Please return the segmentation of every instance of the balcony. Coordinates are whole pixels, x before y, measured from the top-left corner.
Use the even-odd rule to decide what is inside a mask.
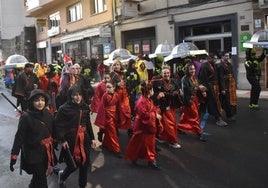
[[[64,4],[65,0],[26,0],[25,5],[25,13],[26,17],[38,17],[46,14],[47,11],[52,9],[53,8],[61,5]]]

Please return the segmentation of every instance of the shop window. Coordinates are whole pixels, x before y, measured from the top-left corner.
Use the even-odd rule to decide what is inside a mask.
[[[225,22],[227,23],[223,23],[223,31],[226,32],[231,32],[231,22]]]
[[[43,33],[44,31],[44,27],[40,26],[39,25],[38,30],[39,33]]]
[[[76,21],[82,19],[82,7],[81,3],[78,3],[68,8],[67,13],[68,11],[67,17],[67,21],[68,23]]]
[[[193,26],[193,35],[205,35],[210,34],[221,33],[222,31],[221,27],[221,23],[215,23],[211,24],[203,25]]]
[[[107,10],[107,5],[106,0],[93,0],[92,3],[93,1],[92,9],[92,13],[95,14],[103,12]]]

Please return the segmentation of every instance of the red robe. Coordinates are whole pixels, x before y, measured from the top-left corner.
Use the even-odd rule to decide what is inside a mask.
[[[118,118],[118,102],[119,102],[118,98],[118,94],[115,92],[114,94],[110,94],[106,92],[102,97],[100,107],[99,105],[99,110],[96,117],[95,124],[104,130],[104,136],[103,140],[102,145],[110,151],[118,153],[121,152],[121,148],[120,148],[118,136],[117,132]]]
[[[163,133],[159,134],[159,138],[167,143],[178,143],[178,136],[176,122],[176,110],[177,109],[171,108],[168,110],[162,111],[161,116],[162,114],[162,118],[161,122],[164,127]]]
[[[119,108],[119,117],[120,119],[118,127],[119,129],[123,129],[127,130],[132,128],[131,123],[131,109],[129,101],[128,94],[126,88],[126,82],[124,85],[120,86],[118,86],[118,83],[123,82],[121,81],[125,82],[124,80],[124,76],[125,76],[123,72],[118,72],[112,71],[110,74],[112,82],[116,83],[117,84],[116,91],[118,93],[119,103],[120,103]]]
[[[142,159],[148,161],[155,161],[155,154],[156,156],[155,147],[155,136],[157,131],[156,116],[157,109],[154,105],[152,100],[143,96],[141,97],[140,97],[136,104],[135,108],[136,114],[134,128],[134,133],[131,138],[129,143],[128,144],[125,155],[125,159],[133,161],[135,161],[138,159]]]
[[[197,97],[196,96],[192,98],[192,104],[191,102],[190,106],[184,106],[182,110],[182,114],[181,114],[179,122],[177,128],[182,131],[187,132],[194,134],[201,134],[202,132],[202,128],[200,127],[199,108],[199,101]]]
[[[201,134],[202,132],[202,128],[200,127],[199,108],[200,100],[198,94],[198,84],[199,86],[198,80],[194,77],[192,78],[186,77],[183,78],[183,83],[184,87],[183,89],[186,100],[185,104],[183,107],[179,122],[177,128],[182,131],[187,132],[194,134]]]
[[[91,111],[97,113],[98,111],[99,105],[101,101],[101,99],[103,95],[106,91],[106,84],[103,80],[102,82],[100,82],[96,88],[92,101],[90,107]]]

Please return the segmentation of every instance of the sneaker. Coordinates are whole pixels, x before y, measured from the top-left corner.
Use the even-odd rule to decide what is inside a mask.
[[[61,169],[56,166],[53,166],[53,170],[52,168],[54,174],[57,175],[58,175],[61,170]]]
[[[255,110],[259,110],[259,105],[257,104],[251,104],[250,103],[249,108]]]
[[[173,143],[168,145],[171,147],[177,149],[181,148],[181,146],[177,143]]]
[[[62,186],[64,183],[64,182],[61,177],[63,173],[63,170],[59,170],[58,173],[58,183],[60,186],[61,188]]]
[[[217,121],[216,120],[216,125],[223,127],[224,127],[228,125],[226,122],[221,119]]]
[[[158,138],[156,138],[156,141],[159,143],[163,143],[166,142]]]

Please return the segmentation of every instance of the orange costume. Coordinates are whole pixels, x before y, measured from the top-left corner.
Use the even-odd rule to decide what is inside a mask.
[[[138,159],[142,159],[151,162],[155,161],[156,152],[155,147],[155,138],[157,131],[157,122],[156,115],[157,111],[159,111],[153,103],[153,101],[147,97],[141,96],[138,100],[135,108],[136,114],[134,126],[134,134],[133,134],[129,143],[127,147],[125,155],[125,159],[133,161],[135,161]]]

